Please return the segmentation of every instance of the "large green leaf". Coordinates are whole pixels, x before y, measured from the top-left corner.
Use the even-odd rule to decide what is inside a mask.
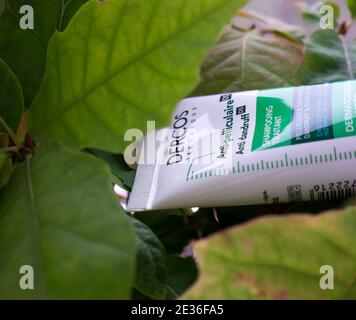
[[[305,59],[303,67],[298,71],[298,76],[303,84],[308,84],[323,83],[343,80],[354,79],[356,72],[356,41],[349,43],[346,42],[345,38],[333,30],[319,30],[314,33],[306,40],[305,49]]]
[[[16,77],[9,67],[4,61],[0,59],[0,116],[12,130],[15,133],[24,110],[24,105],[23,98],[22,89]],[[0,122],[0,132],[3,128]]]
[[[50,298],[81,299],[104,298],[113,299],[130,297],[134,278],[136,250],[136,241],[127,217],[116,203],[111,185],[108,180],[109,172],[103,163],[88,155],[72,152],[53,142],[47,145],[41,144],[35,156],[18,167],[12,176],[0,203],[0,298]],[[34,268],[35,290],[22,290],[19,286],[19,270],[22,265],[30,265]]]
[[[56,30],[64,28],[74,13],[86,0],[4,0],[5,4],[4,10],[0,17],[0,56],[6,61],[16,74],[24,90],[24,94],[26,106],[28,106],[34,97],[40,85],[45,68],[47,45],[50,38]],[[24,5],[32,5],[34,12],[34,30],[22,30],[19,26],[19,22],[23,14],[20,13],[20,8]]]
[[[194,287],[187,293],[186,298],[212,299],[328,299],[332,298],[347,299],[356,299],[356,293],[356,211],[350,208],[344,212],[329,212],[319,216],[311,216],[269,217],[257,220],[242,227],[233,228],[196,243],[195,247],[200,267],[200,278]],[[334,270],[334,290],[322,290],[319,283],[323,275],[320,270],[323,265],[330,265]]]
[[[303,61],[303,46],[295,39],[287,35],[284,29],[279,33],[271,31],[271,25],[268,26],[268,31],[254,28],[245,30],[240,28],[236,23],[227,28],[220,38],[217,44],[205,60],[202,66],[201,73],[201,81],[191,95],[204,95],[222,92],[230,92],[271,87],[281,87],[295,84],[295,73],[301,65]]]
[[[166,297],[167,287],[167,275],[166,254],[163,246],[154,233],[144,224],[138,220],[134,218],[130,219],[136,234],[138,241],[137,266],[137,271],[136,275],[135,288],[148,297],[156,299],[163,299]]]
[[[31,114],[32,120],[32,133],[39,139],[57,137],[73,148],[95,147],[110,151],[122,151],[124,147],[123,134],[129,128],[136,127],[146,130],[146,120],[156,120],[158,125],[167,124],[171,110],[175,102],[183,97],[196,82],[198,65],[215,39],[220,28],[234,13],[238,6],[243,4],[244,0],[196,0],[192,1],[180,0],[173,1],[161,0],[115,0],[97,1],[92,0],[81,9],[63,34],[55,34],[49,43],[48,66],[39,94],[34,102]]]

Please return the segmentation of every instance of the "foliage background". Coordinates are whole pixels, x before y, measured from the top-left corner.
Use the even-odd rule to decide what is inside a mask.
[[[123,133],[130,127],[145,127],[145,121],[155,119],[162,126],[167,124],[174,104],[189,93],[194,95],[262,88],[306,84],[353,79],[356,72],[356,48],[350,14],[344,1],[336,30],[318,31],[318,1],[311,1],[302,8],[304,20],[300,19],[300,11],[292,1],[253,1],[249,8],[258,8],[263,12],[279,10],[285,22],[249,11],[235,12],[245,4],[242,0],[125,0],[51,0],[6,1],[0,17],[0,200],[0,298],[143,299],[212,298],[240,299],[343,298],[352,299],[356,297],[355,213],[351,201],[201,209],[195,214],[185,209],[145,213],[128,214],[118,205],[119,199],[113,193],[112,182],[130,190],[135,172],[126,166],[121,155],[124,149]],[[36,17],[36,31],[24,32],[18,28],[18,8],[24,3],[33,5]],[[21,290],[18,286],[19,266],[30,263],[35,269],[35,290]],[[335,266],[335,291],[322,291],[319,286],[319,267],[324,264]],[[217,37],[223,25],[227,25],[216,44]],[[198,82],[198,71],[201,64],[201,76]]]

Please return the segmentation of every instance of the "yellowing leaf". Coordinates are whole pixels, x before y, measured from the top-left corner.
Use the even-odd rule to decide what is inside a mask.
[[[289,36],[279,33],[254,29],[242,30],[237,24],[233,24],[225,29],[217,44],[210,53],[203,63],[201,71],[201,81],[191,95],[201,95],[216,94],[222,92],[229,92],[288,86],[292,85],[296,83],[295,75],[303,61],[303,47],[301,43]]]
[[[292,299],[356,299],[356,213],[355,209],[350,208],[342,212],[328,212],[319,216],[305,216],[270,217],[258,219],[250,223],[229,229],[198,242],[194,245],[200,267],[200,277],[197,283],[184,297],[190,299]],[[322,266],[332,266],[334,273],[334,290],[324,290],[320,285],[320,281],[324,285],[322,277],[326,275],[320,272]]]

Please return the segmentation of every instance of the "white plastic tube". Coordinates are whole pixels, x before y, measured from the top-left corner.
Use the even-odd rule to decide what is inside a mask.
[[[356,80],[329,84],[243,92],[188,98],[179,103],[173,115],[171,128],[160,132],[163,141],[157,143],[156,158],[153,163],[147,163],[147,148],[141,153],[140,160],[133,189],[129,197],[127,210],[134,211],[192,207],[207,207],[302,201],[333,200],[355,195],[356,185]],[[145,146],[149,145],[146,137]]]

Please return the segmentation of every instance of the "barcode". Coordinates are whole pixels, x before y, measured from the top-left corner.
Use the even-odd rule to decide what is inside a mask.
[[[317,200],[315,201],[332,200],[336,200],[345,199],[356,195],[356,188],[348,188],[344,189],[333,190],[325,191],[321,191],[317,192],[311,188],[310,193],[310,200],[312,201]]]

